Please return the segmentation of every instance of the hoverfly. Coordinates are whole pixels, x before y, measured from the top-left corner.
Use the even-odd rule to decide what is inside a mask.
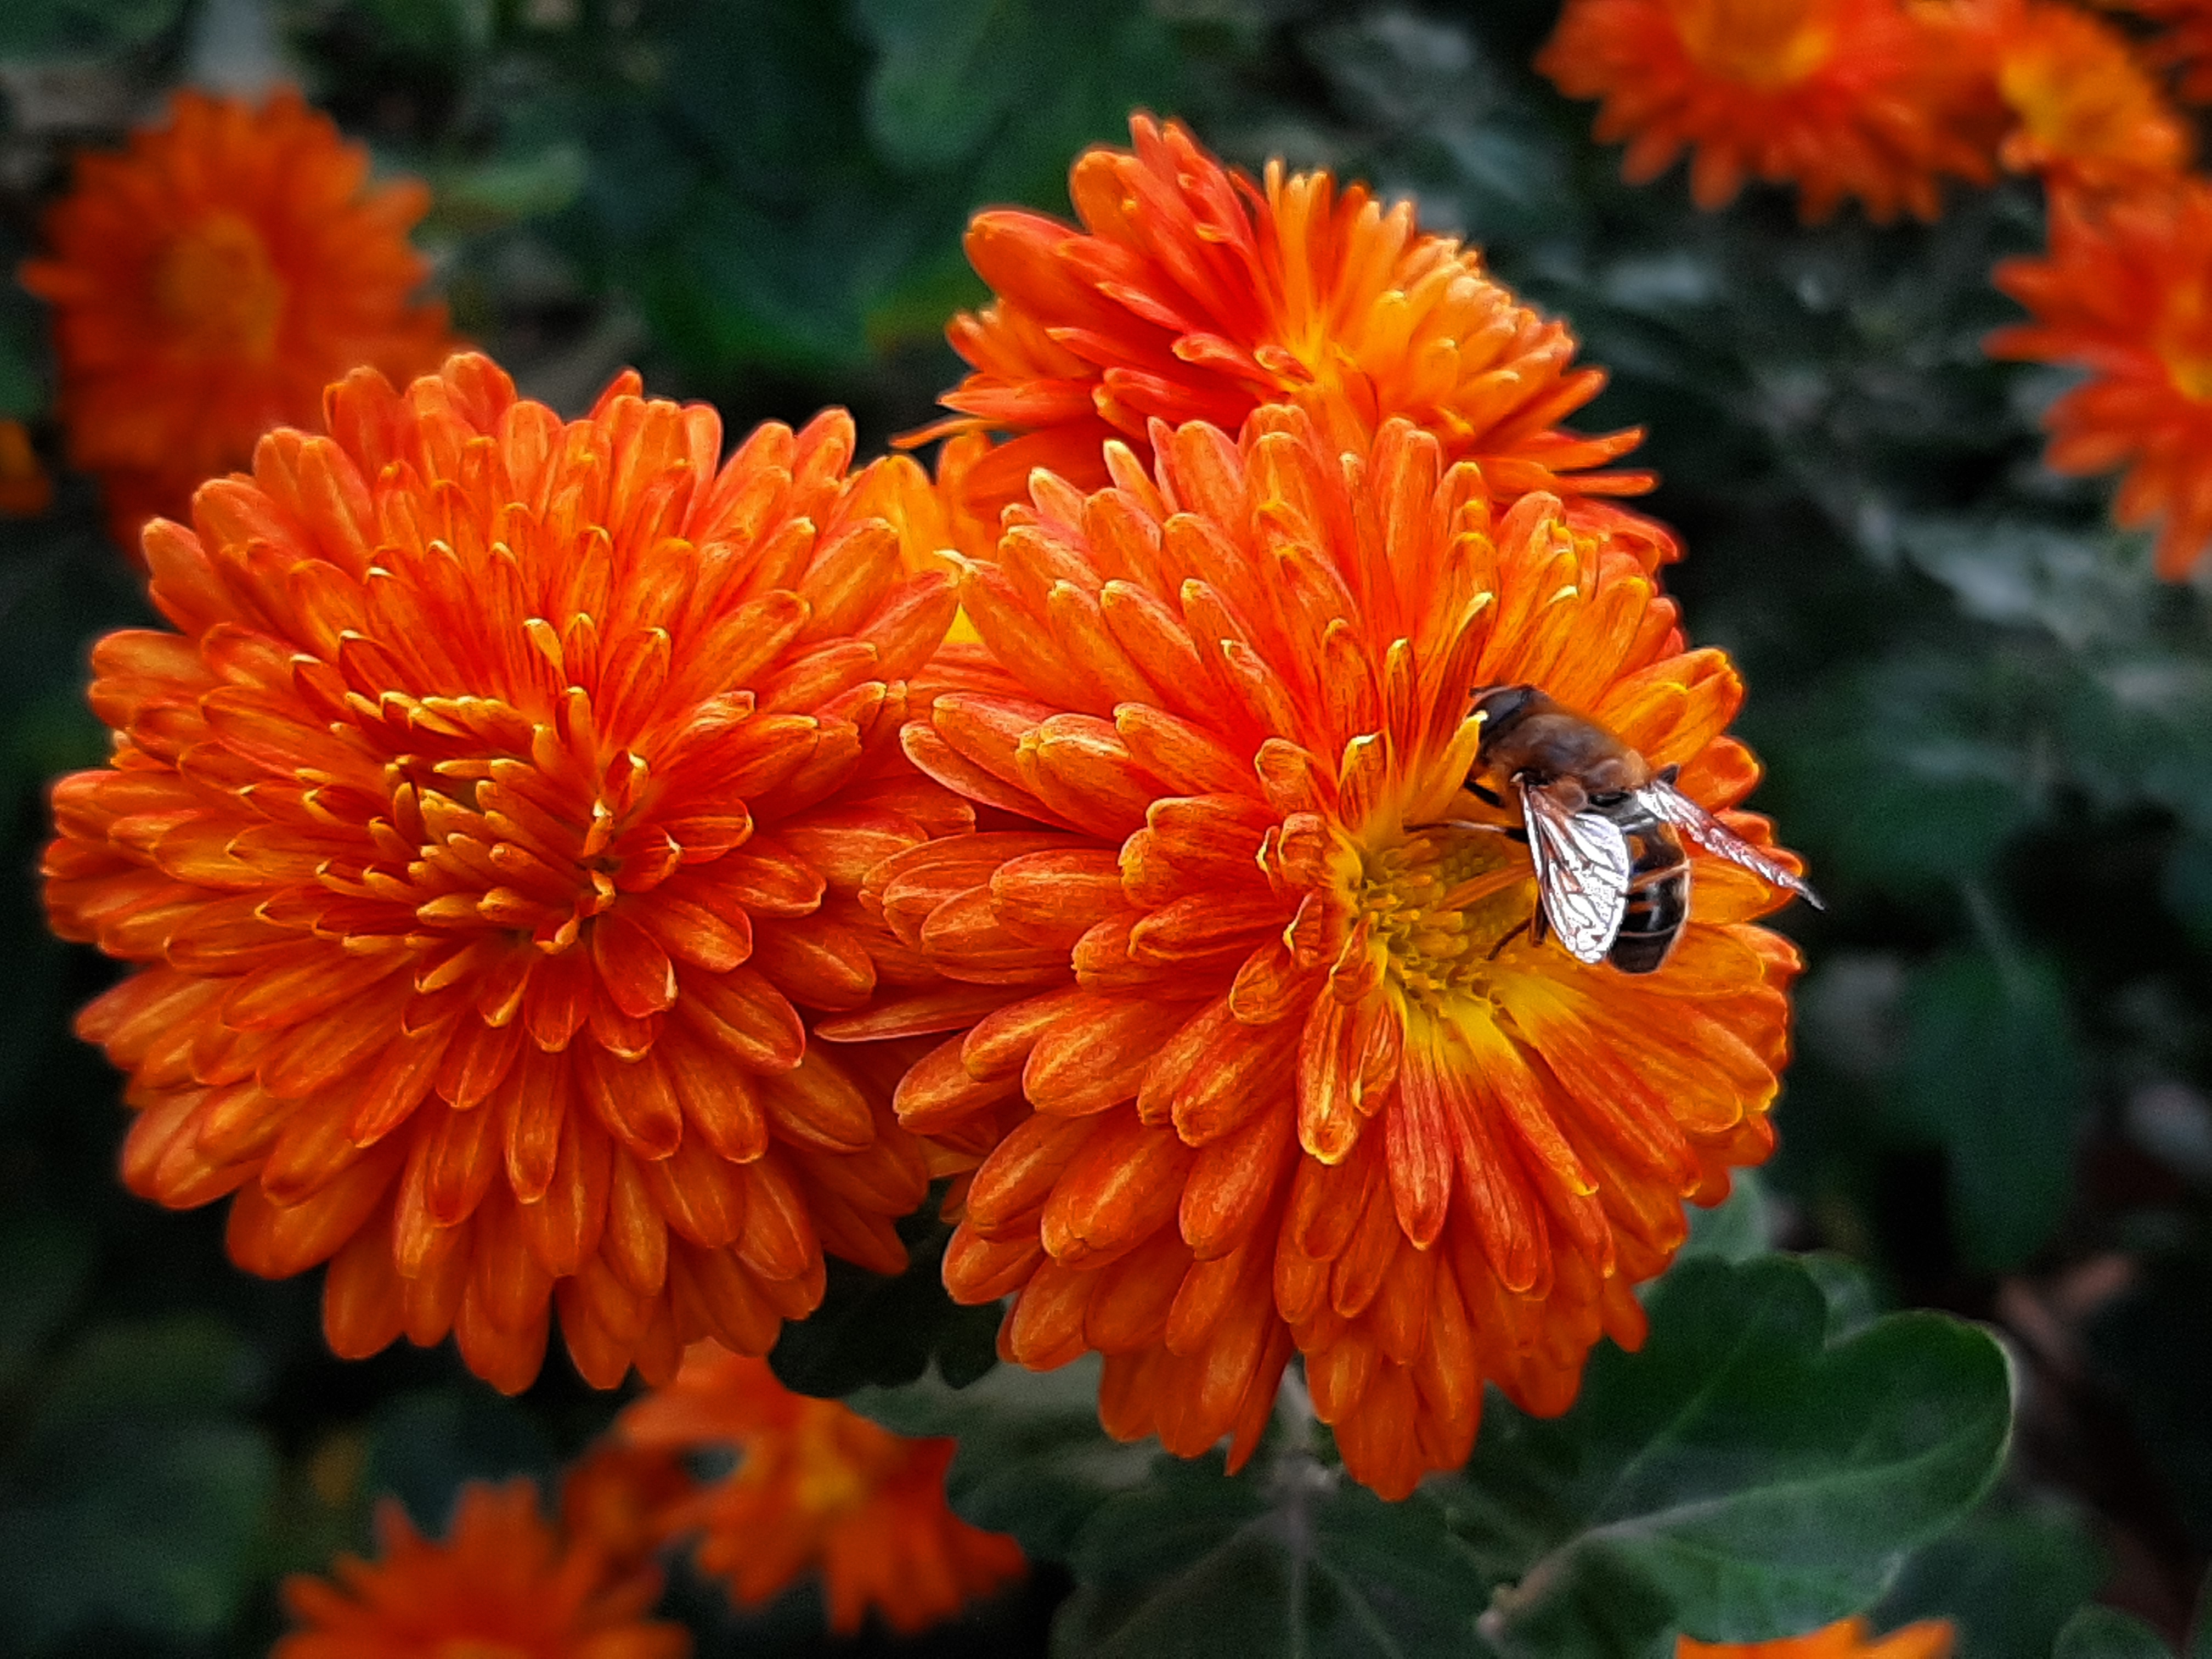
[[[1809,886],[1775,860],[1735,835],[1674,787],[1679,768],[1652,769],[1643,757],[1598,723],[1564,707],[1533,685],[1519,684],[1489,688],[1474,694],[1473,710],[1484,720],[1474,767],[1466,787],[1494,805],[1499,796],[1477,781],[1483,774],[1505,781],[1516,794],[1541,902],[1528,925],[1540,944],[1549,928],[1572,956],[1589,964],[1607,960],[1623,973],[1646,974],[1662,966],[1688,916],[1691,870],[1682,836],[1822,908]]]

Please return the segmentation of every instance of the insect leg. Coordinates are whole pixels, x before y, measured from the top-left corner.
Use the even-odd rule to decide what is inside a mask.
[[[1540,905],[1529,917],[1516,924],[1499,938],[1487,954],[1487,960],[1496,960],[1508,944],[1522,933],[1528,933],[1534,942],[1540,945],[1543,940],[1543,923]]]

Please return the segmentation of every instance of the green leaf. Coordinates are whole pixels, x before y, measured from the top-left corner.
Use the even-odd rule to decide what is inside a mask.
[[[2087,1101],[2066,992],[2053,965],[2039,958],[2014,956],[2002,963],[1979,952],[1948,955],[1916,974],[1903,997],[1908,1025],[1895,1097],[1899,1119],[1909,1131],[1945,1147],[1955,1230],[1963,1251],[1972,1264],[1994,1271],[2015,1267],[2033,1254],[2056,1227],[2069,1196],[2075,1146]]]
[[[1043,1376],[1003,1365],[973,1387],[956,1391],[934,1375],[902,1390],[863,1390],[847,1402],[902,1434],[954,1434],[961,1443],[946,1482],[954,1508],[974,1524],[1012,1534],[1033,1558],[1067,1562],[1079,1586],[1054,1625],[1056,1659],[1237,1653],[1241,1656],[1456,1654],[1482,1659],[1473,1626],[1488,1589],[1447,1528],[1443,1510],[1422,1493],[1389,1504],[1345,1479],[1294,1382],[1286,1387],[1276,1427],[1247,1469],[1228,1477],[1219,1453],[1190,1463],[1107,1438],[1097,1420],[1097,1359],[1090,1358]]]
[[[572,143],[555,143],[529,155],[503,156],[441,172],[434,177],[434,227],[441,231],[465,235],[559,212],[572,205],[582,193],[589,175],[589,161],[582,149]]]
[[[368,0],[368,9],[386,40],[401,53],[422,58],[447,60],[481,51],[489,44],[495,21],[493,0]]]
[[[1889,1629],[1922,1619],[1948,1618],[1957,1631],[1953,1659],[2020,1659],[2020,1656],[2048,1654],[2062,1626],[2104,1579],[2108,1565],[2104,1553],[2079,1514],[2054,1502],[2012,1497],[2001,1491],[1957,1528],[1917,1552],[1873,1617],[1877,1628]]]
[[[1755,1170],[1744,1170],[1733,1172],[1729,1198],[1711,1209],[1692,1206],[1689,1212],[1690,1234],[1679,1254],[1678,1260],[1710,1257],[1729,1262],[1741,1262],[1766,1253],[1771,1243],[1769,1211],[1762,1183]]]
[[[1805,1253],[1796,1258],[1820,1289],[1828,1307],[1827,1331],[1831,1342],[1850,1336],[1872,1322],[1881,1311],[1881,1304],[1869,1274],[1861,1264],[1838,1253],[1826,1250]]]
[[[1279,1451],[1263,1480],[1226,1480],[1216,1459],[1169,1469],[1097,1517],[1073,1563],[1079,1585],[1054,1622],[1054,1659],[1160,1659],[1223,1654],[1263,1656],[1484,1656],[1474,1630],[1486,1589],[1450,1537],[1441,1507],[1420,1492],[1396,1504],[1384,1501],[1302,1452]]]
[[[1561,1419],[1539,1424],[1497,1401],[1466,1474],[1433,1479],[1402,1504],[1385,1504],[1345,1477],[1293,1375],[1252,1464],[1232,1478],[1216,1456],[1188,1463],[1108,1440],[1097,1424],[1095,1358],[1042,1376],[1008,1365],[959,1390],[933,1373],[903,1389],[859,1390],[848,1403],[902,1433],[957,1437],[947,1493],[967,1520],[1014,1534],[1034,1558],[1066,1562],[1078,1583],[1054,1631],[1060,1656],[1200,1654],[1540,1654],[1552,1659],[1668,1654],[1677,1628],[1723,1639],[1763,1639],[1812,1627],[1868,1606],[1910,1551],[1969,1510],[1995,1473],[2009,1434],[2008,1377],[2000,1350],[1978,1329],[1934,1314],[1893,1315],[1843,1340],[1830,1338],[1828,1307],[1811,1274],[1793,1259],[1770,1257],[1737,1267],[1711,1257],[1683,1264],[1651,1294],[1652,1335],[1639,1355],[1605,1349],[1592,1360],[1580,1404]]]
[[[125,51],[145,46],[175,24],[183,9],[183,0],[13,0],[0,8],[0,57],[37,57]]]
[[[2053,1659],[2173,1659],[2170,1649],[2153,1629],[2138,1620],[2112,1608],[2094,1606],[2081,1609],[2060,1632],[2053,1651]]]
[[[1829,1338],[1829,1308],[1811,1273],[1787,1257],[1737,1266],[1694,1260],[1663,1279],[1650,1297],[1650,1336],[1637,1355],[1602,1348],[1591,1358],[1578,1405],[1551,1423],[1495,1406],[1463,1479],[1432,1484],[1486,1571],[1512,1581],[1484,1619],[1485,1633],[1506,1655],[1658,1654],[1673,1628],[1712,1641],[1765,1640],[1819,1626],[1869,1606],[1913,1547],[1942,1532],[1973,1505],[1998,1469],[2009,1435],[2009,1378],[2002,1352],[1983,1330],[1932,1313],[1891,1315],[1838,1341]]]
[[[979,147],[1023,89],[1017,54],[1007,51],[1009,33],[1026,46],[1029,21],[1024,0],[860,0],[856,16],[881,54],[866,93],[870,133],[894,162],[919,169],[937,167],[963,159]]]
[[[948,1493],[960,1514],[978,1526],[1012,1534],[1034,1558],[1065,1560],[1092,1515],[1117,1496],[1141,1489],[1155,1465],[1173,1466],[1154,1449],[1116,1444],[1100,1428],[1096,1404],[1100,1362],[1088,1356],[1055,1371],[1041,1374],[1005,1364],[968,1387],[955,1389],[937,1370],[902,1389],[865,1388],[848,1395],[845,1404],[899,1433],[913,1436],[954,1436],[961,1445],[946,1478]]]
[[[865,1385],[895,1385],[915,1382],[936,1362],[938,1374],[956,1389],[970,1384],[997,1365],[995,1342],[1002,1310],[996,1304],[966,1308],[953,1302],[943,1285],[940,1261],[953,1229],[936,1218],[935,1200],[897,1224],[910,1255],[908,1270],[897,1277],[883,1276],[832,1259],[821,1307],[802,1322],[787,1323],[769,1359],[779,1379],[793,1390],[821,1398],[842,1398]]]

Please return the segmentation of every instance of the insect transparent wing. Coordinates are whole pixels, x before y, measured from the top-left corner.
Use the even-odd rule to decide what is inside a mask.
[[[1603,961],[1619,931],[1627,902],[1632,862],[1626,838],[1616,826],[1598,813],[1570,813],[1540,787],[1522,782],[1518,787],[1540,899],[1547,921],[1571,954],[1586,963]]]
[[[1638,793],[1639,799],[1657,817],[1676,827],[1704,849],[1750,870],[1771,884],[1796,893],[1817,908],[1825,908],[1809,886],[1782,864],[1730,831],[1712,815],[1665,781],[1653,781]]]

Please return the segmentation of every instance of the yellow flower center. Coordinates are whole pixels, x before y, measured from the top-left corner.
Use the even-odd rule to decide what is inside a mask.
[[[867,1499],[872,1486],[866,1471],[850,1455],[837,1421],[827,1413],[808,1413],[793,1431],[793,1454],[797,1469],[793,1492],[799,1508],[810,1516],[821,1519],[851,1509]]]
[[[1407,1000],[1435,1007],[1448,998],[1481,994],[1481,981],[1496,953],[1530,918],[1534,897],[1527,854],[1502,836],[1448,824],[1419,830],[1401,843],[1363,853],[1354,903],[1354,930],[1365,927],[1370,951],[1378,951],[1383,974]]]
[[[235,214],[213,214],[173,240],[157,257],[153,273],[154,303],[190,350],[200,355],[265,362],[274,355],[286,289],[270,258],[267,245],[254,227]]]
[[[2168,292],[2154,337],[2156,349],[2174,388],[2196,403],[2212,402],[2212,303],[2208,303],[2207,283],[2199,281],[2177,283]]]
[[[1819,70],[1833,49],[1832,0],[1668,0],[1678,34],[1687,53],[1706,73],[1765,92],[1793,85]]]
[[[536,1659],[532,1649],[513,1644],[470,1637],[457,1637],[441,1641],[431,1650],[430,1659]]]

